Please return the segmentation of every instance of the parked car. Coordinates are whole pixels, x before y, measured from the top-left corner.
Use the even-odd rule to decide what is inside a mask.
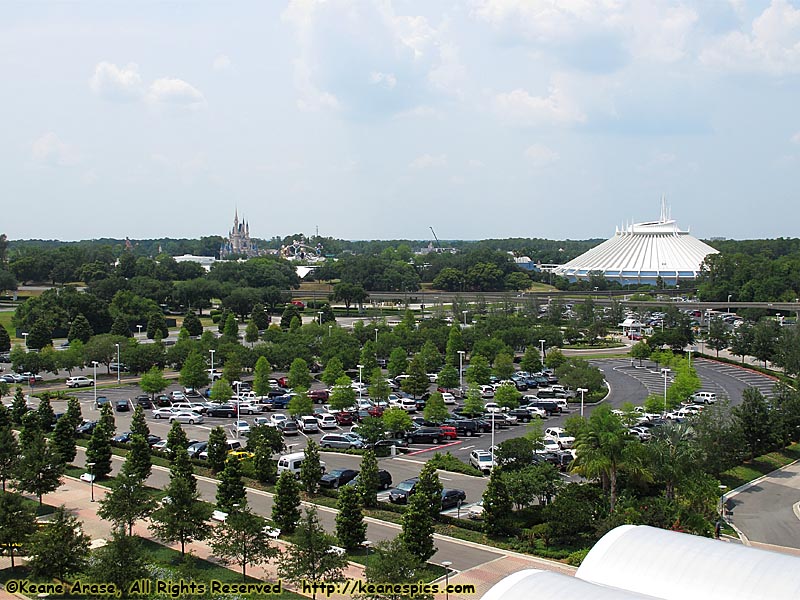
[[[368,444],[364,447],[370,447],[376,450],[383,448],[391,449],[392,445],[395,447],[397,452],[406,453],[409,451],[409,444],[407,440],[397,439],[382,439],[384,440],[379,440],[373,444]]]
[[[318,425],[320,429],[337,429],[337,420],[332,414],[326,413],[317,416]]]
[[[99,422],[95,421],[84,420],[81,424],[76,427],[76,432],[79,434],[83,434],[90,435]]]
[[[410,443],[427,443],[438,444],[443,439],[445,439],[440,427],[420,427],[406,433],[406,437]],[[450,428],[454,431],[456,429]]]
[[[199,424],[204,422],[204,418],[201,414],[194,412],[180,411],[175,413],[169,417],[169,422],[171,423],[176,421],[183,424]]]
[[[323,448],[331,448],[342,449],[359,448],[363,448],[363,443],[349,438],[339,434],[324,434],[319,441],[319,445]]]
[[[199,458],[200,454],[207,449],[208,442],[201,441],[191,444],[186,448],[190,458]]]
[[[94,385],[94,380],[90,378],[83,376],[74,376],[72,377],[68,377],[65,383],[67,387],[71,388],[86,387],[90,387]]]
[[[129,400],[120,400],[116,402],[116,411],[119,412],[126,412],[130,410],[130,404]]]
[[[234,418],[237,416],[236,407],[228,404],[221,404],[207,409],[207,415],[210,417],[217,417]]]
[[[520,422],[527,423],[535,418],[546,418],[546,412],[542,409],[534,407],[520,407],[518,408],[509,410],[506,414],[517,418]]]
[[[285,414],[281,413],[276,413],[271,415],[270,416],[268,425],[275,427],[277,427],[283,422],[289,418]]]
[[[129,430],[128,432],[124,432],[112,438],[112,442],[121,443],[126,443],[130,442],[131,436],[132,434]]]
[[[467,515],[469,519],[478,520],[483,519],[484,510],[483,499],[477,503],[469,507],[467,511]]]
[[[312,390],[308,393],[308,397],[312,400],[312,402],[318,403],[325,402],[329,399],[330,393],[325,389],[318,389],[316,390]]]
[[[383,490],[389,489],[392,484],[392,475],[387,471],[382,469],[378,471],[379,488]],[[358,484],[359,477],[357,476],[350,481],[345,485],[350,486],[354,486]]]
[[[455,396],[451,393],[447,392],[443,392],[442,394],[443,398],[445,404],[455,404],[456,402]]]
[[[110,404],[110,400],[105,396],[97,396],[95,402],[96,408],[98,409],[102,408],[102,406],[106,404]]]
[[[241,436],[247,436],[250,432],[250,426],[248,422],[239,420],[234,423],[234,430]]]
[[[343,426],[352,425],[353,421],[353,417],[351,413],[347,411],[339,411],[333,414],[333,415],[338,425]]]
[[[546,428],[544,435],[545,439],[549,439],[557,443],[560,449],[571,449],[575,441],[574,437],[569,435],[563,428],[556,427]]]
[[[319,431],[318,423],[315,417],[309,415],[306,415],[298,417],[297,422],[298,426],[302,431],[304,433],[315,433]]]
[[[463,490],[446,488],[442,490],[441,499],[441,510],[447,510],[458,506],[462,503],[466,501],[466,494]]]
[[[162,439],[158,436],[153,434],[148,434],[147,437],[147,441],[149,446],[151,447]]]
[[[175,414],[176,411],[171,407],[159,408],[154,410],[152,415],[154,419],[160,419],[164,418],[168,419]]]
[[[389,493],[389,501],[396,504],[406,504],[410,495],[414,492],[419,480],[417,477],[408,479],[401,482],[393,489]]]
[[[349,469],[335,469],[325,474],[324,474],[320,480],[320,486],[330,488],[336,489],[354,479],[359,474],[359,470]]]
[[[484,450],[474,450],[470,453],[469,464],[486,474],[490,473],[494,465],[491,452]]]
[[[135,398],[136,404],[144,409],[152,409],[153,405],[152,401],[149,396],[145,395],[140,395]]]
[[[295,435],[299,435],[300,429],[297,423],[298,422],[288,419],[281,422],[278,427],[285,436]]]

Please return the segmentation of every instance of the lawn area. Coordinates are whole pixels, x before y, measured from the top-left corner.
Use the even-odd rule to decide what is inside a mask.
[[[720,481],[731,490],[800,459],[800,444],[795,443],[783,450],[772,452],[744,463],[721,474]]]
[[[10,337],[14,339],[15,332],[11,324],[12,319],[15,311],[7,311],[3,310],[5,311],[0,311],[0,326],[5,327],[8,332]]]

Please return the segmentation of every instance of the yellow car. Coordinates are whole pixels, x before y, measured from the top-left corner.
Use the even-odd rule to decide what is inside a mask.
[[[254,454],[251,452],[240,450],[235,450],[237,451],[232,451],[228,453],[228,457],[235,457],[241,460],[249,459],[254,457]]]

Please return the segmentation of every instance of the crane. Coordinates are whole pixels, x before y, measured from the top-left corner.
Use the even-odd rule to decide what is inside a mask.
[[[430,229],[436,242],[437,247],[441,250],[441,244],[437,237],[435,232],[432,226],[431,225]]]

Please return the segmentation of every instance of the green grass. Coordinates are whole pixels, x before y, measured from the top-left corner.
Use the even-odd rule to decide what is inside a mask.
[[[796,460],[800,459],[800,443],[795,443],[785,449],[769,453],[755,458],[729,470],[724,472],[720,476],[720,481],[731,490],[736,488],[791,463]]]
[[[9,334],[12,339],[15,339],[15,332],[13,328],[11,322],[15,311],[0,311],[0,326],[5,327]]]

